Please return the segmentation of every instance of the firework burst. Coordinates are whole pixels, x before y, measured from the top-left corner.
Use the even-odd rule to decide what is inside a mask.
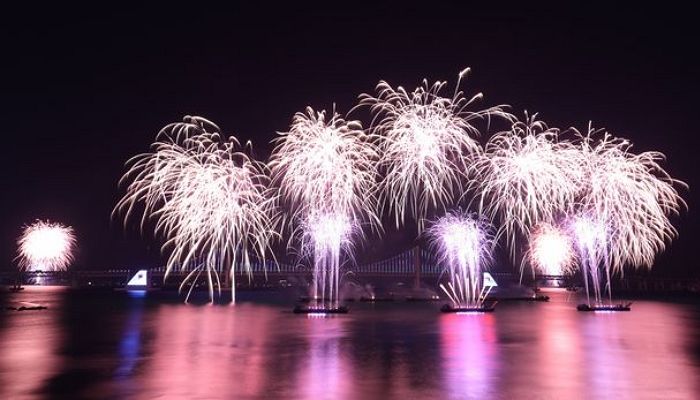
[[[427,230],[428,236],[439,257],[440,262],[447,266],[450,281],[447,288],[441,284],[440,286],[456,307],[466,306],[470,307],[482,305],[485,296],[482,292],[482,272],[492,261],[492,252],[495,242],[489,225],[483,220],[461,211],[449,212],[433,223]]]
[[[76,243],[75,235],[72,227],[46,221],[38,220],[32,224],[24,227],[21,235],[17,242],[18,246],[18,263],[20,270],[43,271],[65,271],[73,260],[73,254]]]
[[[270,165],[274,179],[279,185],[285,198],[289,200],[295,216],[306,216],[313,213],[336,213],[354,218],[365,218],[376,222],[375,202],[376,168],[377,150],[368,140],[359,121],[347,121],[334,111],[329,119],[325,111],[317,112],[308,106],[305,113],[295,113],[289,132],[281,132],[272,155]]]
[[[297,113],[294,117],[289,131],[280,133],[270,164],[274,180],[280,187],[292,210],[292,221],[300,223],[303,237],[313,250],[314,266],[314,298],[328,303],[330,307],[338,307],[338,285],[341,250],[348,249],[347,245],[351,239],[352,227],[357,226],[363,221],[374,227],[380,226],[376,211],[376,200],[375,196],[377,151],[357,121],[347,121],[334,111],[328,119],[325,111],[317,112],[309,107],[305,113]]]
[[[501,224],[501,231],[506,235],[513,257],[515,253],[516,234],[520,234],[527,238],[530,229],[540,223],[553,223],[558,216],[572,209],[580,191],[581,172],[578,153],[572,144],[566,141],[559,141],[559,131],[538,120],[536,114],[530,116],[526,115],[525,121],[516,121],[510,130],[496,134],[487,143],[484,154],[476,164],[475,170],[477,178],[474,182],[479,211],[494,221],[499,220]]]
[[[244,152],[236,139],[231,137],[226,141],[221,139],[217,126],[203,118],[186,116],[182,122],[168,125],[160,131],[150,153],[142,154],[129,161],[130,167],[121,182],[129,182],[125,195],[116,206],[115,211],[123,213],[125,222],[136,209],[137,204],[142,205],[141,228],[150,219],[155,220],[154,234],[167,238],[162,250],[170,252],[166,267],[166,278],[174,269],[191,270],[179,288],[192,280],[187,299],[197,279],[204,273],[212,302],[215,288],[221,289],[219,273],[228,271],[232,279],[233,302],[235,299],[235,271],[237,266],[250,275],[250,256],[264,260],[272,240],[276,234],[275,195],[269,188],[264,165],[252,159]]]
[[[622,274],[624,265],[651,268],[656,254],[664,250],[666,245],[677,233],[668,216],[678,213],[686,205],[676,189],[677,185],[686,186],[683,182],[673,179],[659,164],[665,158],[660,152],[646,152],[635,154],[631,152],[632,145],[628,140],[614,137],[606,132],[589,128],[585,135],[578,133],[578,163],[585,176],[583,191],[579,206],[579,214],[587,216],[583,219],[595,223],[580,224],[578,237],[582,258],[593,282],[596,301],[601,300],[600,275],[605,274],[607,291],[610,297],[610,277],[614,274]],[[584,229],[585,226],[597,226],[595,229]],[[590,231],[601,232],[593,236]],[[602,272],[597,272],[597,268],[603,268]],[[599,237],[594,242],[591,237]]]
[[[572,240],[568,232],[562,230],[555,226],[548,224],[540,224],[530,234],[530,238],[528,251],[523,261],[527,261],[532,268],[533,276],[536,270],[545,275],[555,275],[559,276],[568,274],[573,272],[575,268],[575,260]],[[524,262],[521,271],[521,275],[524,271]]]
[[[509,117],[500,106],[475,111],[470,108],[483,97],[481,93],[467,99],[459,88],[461,80],[469,72],[468,68],[461,72],[452,97],[442,97],[441,93],[447,83],[438,81],[430,86],[425,79],[422,86],[410,92],[399,86],[395,89],[383,80],[376,87],[377,95],[361,94],[359,107],[368,106],[373,116],[371,131],[380,149],[379,167],[384,175],[380,189],[380,203],[392,213],[397,227],[402,226],[409,212],[415,219],[420,232],[429,208],[443,208],[451,203],[455,197],[461,195],[462,183],[473,157],[481,152],[481,147],[476,139],[480,132],[474,124],[485,119],[489,123],[492,117]]]
[[[652,151],[635,154],[631,152],[632,145],[628,140],[614,137],[606,132],[598,139],[593,138],[602,132],[589,128],[588,133],[580,136],[580,152],[579,163],[586,172],[586,181],[585,193],[581,202],[581,208],[584,213],[593,215],[610,229],[611,252],[611,263],[616,272],[621,272],[622,266],[626,264],[636,267],[651,267],[656,254],[664,250],[666,242],[675,237],[677,233],[668,216],[678,214],[681,208],[686,206],[677,189],[676,185],[685,186],[683,182],[673,179],[660,164],[665,158],[662,153]]]

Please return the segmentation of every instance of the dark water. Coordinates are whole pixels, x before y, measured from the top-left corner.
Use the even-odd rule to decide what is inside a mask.
[[[349,315],[330,318],[312,318],[291,314],[288,302],[269,300],[269,293],[247,293],[237,306],[181,305],[179,297],[155,292],[142,297],[121,293],[87,293],[58,288],[30,288],[19,294],[2,293],[2,302],[33,301],[50,307],[42,311],[0,311],[0,399],[47,398],[246,399],[267,398],[292,399],[564,399],[700,399],[700,305],[638,300],[630,313],[598,314],[576,312],[574,300],[567,302],[567,293],[555,293],[550,303],[501,303],[492,315],[445,315],[437,312],[438,304],[412,303],[354,304]]]

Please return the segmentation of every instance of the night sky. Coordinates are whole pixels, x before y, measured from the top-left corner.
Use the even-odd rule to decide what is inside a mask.
[[[636,151],[659,150],[667,155],[666,169],[675,177],[688,183],[692,189],[681,191],[691,207],[675,221],[681,235],[658,261],[656,274],[700,276],[696,259],[699,222],[696,213],[698,178],[697,24],[691,12],[663,3],[664,9],[582,5],[568,9],[544,7],[468,6],[431,1],[415,7],[390,5],[363,7],[352,2],[324,2],[325,6],[300,6],[284,9],[273,3],[254,2],[256,8],[220,9],[201,7],[147,9],[140,7],[84,8],[47,8],[32,4],[28,9],[4,10],[0,38],[2,46],[1,102],[3,150],[1,155],[3,196],[0,211],[0,267],[11,268],[16,249],[15,241],[23,225],[41,217],[73,225],[80,239],[76,268],[138,267],[160,264],[159,241],[110,219],[110,212],[123,191],[116,185],[128,158],[147,149],[160,127],[187,114],[200,115],[216,122],[226,134],[253,141],[258,158],[268,157],[276,131],[286,130],[293,114],[307,106],[348,111],[360,93],[372,91],[380,78],[412,89],[424,78],[454,82],[459,71],[468,65],[473,70],[464,87],[468,93],[485,92],[484,105],[510,104],[512,113],[536,112],[552,126],[586,128],[588,121],[633,141]],[[411,232],[387,233],[385,251],[397,252],[411,246]]]

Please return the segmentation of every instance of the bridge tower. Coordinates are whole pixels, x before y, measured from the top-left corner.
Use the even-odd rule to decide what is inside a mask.
[[[414,274],[414,288],[419,289],[421,285],[421,252],[419,246],[415,246],[412,250],[413,252]]]

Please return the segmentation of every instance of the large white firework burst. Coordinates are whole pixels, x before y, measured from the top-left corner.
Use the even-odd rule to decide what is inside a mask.
[[[17,242],[18,246],[18,263],[20,270],[45,271],[65,271],[73,260],[76,241],[74,231],[72,227],[48,221],[38,220],[32,224],[24,227],[22,233]]]
[[[492,261],[492,253],[495,244],[490,225],[484,220],[463,211],[452,211],[435,221],[427,230],[428,237],[439,258],[440,262],[445,265],[449,275],[448,287],[440,285],[455,306],[480,306],[485,297],[482,291],[482,272]]]
[[[374,227],[380,226],[376,210],[376,169],[377,151],[357,121],[347,121],[334,111],[328,118],[325,111],[316,112],[310,106],[305,113],[298,113],[294,116],[289,132],[281,132],[272,155],[270,165],[273,177],[292,211],[292,223],[300,225],[302,236],[313,250],[314,266],[314,297],[326,303],[318,307],[338,307],[338,282],[341,250],[347,249],[352,233],[363,230],[351,228],[366,223]]]
[[[468,99],[459,88],[461,80],[468,72],[468,68],[460,73],[454,92],[451,97],[442,97],[442,91],[448,82],[438,81],[431,85],[424,79],[423,85],[410,92],[400,86],[395,89],[387,82],[381,80],[376,89],[376,96],[365,94],[360,95],[359,107],[368,106],[373,115],[371,131],[380,148],[381,157],[379,164],[383,177],[380,190],[380,200],[385,210],[392,212],[397,227],[403,225],[408,214],[415,218],[419,231],[422,229],[426,215],[431,208],[444,208],[462,193],[463,182],[473,156],[481,153],[481,147],[477,140],[480,133],[475,123],[484,121],[488,124],[493,117],[509,117],[501,106],[472,110],[472,106],[483,97],[481,92]]]
[[[305,216],[311,213],[337,213],[349,217],[377,222],[375,193],[377,149],[369,140],[358,121],[347,121],[334,111],[328,118],[325,111],[316,112],[309,106],[304,113],[295,113],[289,132],[279,132],[280,137],[275,140],[276,146],[271,157],[270,166],[275,182],[278,183],[284,196],[289,202],[295,216]]]
[[[231,273],[233,301],[235,301],[235,273],[237,265],[250,276],[250,258],[254,257],[264,260],[276,233],[275,196],[268,186],[269,182],[264,165],[252,159],[241,147],[234,137],[222,141],[217,126],[204,118],[186,116],[182,122],[168,125],[159,132],[150,152],[135,157],[127,163],[131,166],[120,181],[129,183],[125,194],[114,209],[123,213],[125,222],[140,204],[143,208],[141,220],[142,230],[149,218],[155,220],[155,233],[166,238],[163,249],[169,253],[166,269],[166,278],[175,268],[192,269],[181,284],[181,290],[193,277],[195,282],[203,272],[206,276],[212,301],[215,288],[221,289],[219,272]],[[188,296],[195,285],[192,281]]]
[[[570,142],[558,140],[559,130],[548,126],[537,118],[537,113],[529,117],[526,113],[524,121],[514,122],[511,129],[494,135],[488,142],[483,155],[476,164],[476,178],[473,185],[479,210],[494,221],[500,221],[501,230],[506,236],[513,255],[515,255],[516,234],[527,238],[530,229],[540,223],[554,223],[558,217],[572,209],[581,189],[580,184],[582,173],[579,163],[578,152]]]
[[[662,153],[651,151],[636,154],[631,151],[632,143],[625,139],[614,137],[606,132],[592,129],[590,125],[587,134],[578,134],[579,167],[584,173],[584,188],[579,207],[581,213],[592,216],[606,226],[610,266],[614,272],[621,272],[625,265],[636,267],[651,267],[656,254],[664,250],[666,243],[676,236],[676,231],[668,216],[678,213],[685,204],[676,187],[686,185],[682,182],[674,179],[659,164],[665,158]]]

